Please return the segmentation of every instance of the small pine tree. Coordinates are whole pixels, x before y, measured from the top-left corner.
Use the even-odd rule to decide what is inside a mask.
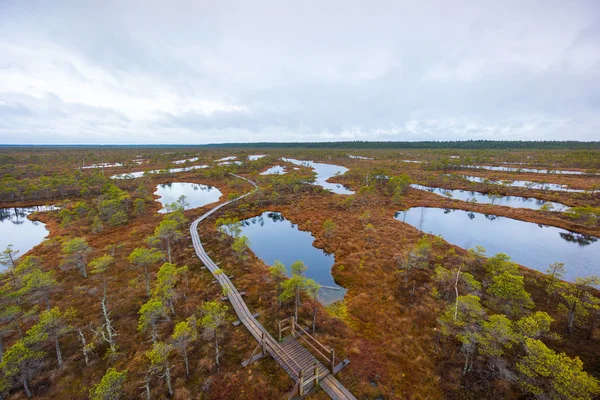
[[[127,376],[127,369],[119,373],[114,367],[110,367],[106,372],[99,383],[94,386],[90,391],[90,400],[116,400],[120,399],[123,391],[122,388]]]

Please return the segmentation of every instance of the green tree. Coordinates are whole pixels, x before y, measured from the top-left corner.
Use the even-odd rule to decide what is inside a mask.
[[[175,314],[174,306],[175,286],[178,281],[178,275],[183,269],[187,269],[187,267],[177,268],[175,264],[168,263],[164,263],[159,270],[157,276],[157,283],[152,292],[153,297],[160,299],[163,303],[168,306],[172,314]]]
[[[56,307],[49,310],[42,311],[39,321],[28,330],[25,339],[28,344],[35,344],[43,342],[49,339],[53,341],[55,345],[56,355],[59,367],[63,364],[62,354],[59,342],[60,337],[72,331],[72,327],[70,324],[70,320],[72,320],[75,314],[74,309],[69,309],[62,313],[59,308]]]
[[[269,273],[272,280],[275,282],[277,289],[278,311],[280,310],[281,306],[281,299],[280,297],[282,289],[281,286],[286,277],[286,267],[280,260],[275,260],[272,265],[269,269]]]
[[[478,344],[478,352],[483,355],[491,357],[493,362],[492,365],[497,366],[500,364],[500,358],[504,355],[505,351],[511,349],[518,339],[518,334],[514,331],[513,322],[504,315],[498,314],[489,317],[488,321],[483,321],[481,332],[476,333],[476,340]]]
[[[317,282],[309,278],[305,278],[304,290],[312,300],[313,302],[312,328],[312,333],[315,334],[316,324],[317,309],[318,301],[318,294],[321,287]]]
[[[543,336],[549,335],[553,318],[545,312],[539,312],[539,311],[530,315],[523,317],[515,322],[514,326],[515,330],[523,339],[528,338],[537,339]]]
[[[10,243],[6,248],[0,255],[0,265],[3,265],[7,270],[11,276],[14,283],[15,277],[15,271],[17,267],[16,259],[18,255],[19,251],[13,249],[14,246]]]
[[[103,285],[106,290],[106,280],[105,273],[109,271],[113,266],[115,261],[113,256],[109,255],[103,255],[92,260],[89,264],[91,268],[91,273],[95,275],[101,274],[103,279]]]
[[[144,333],[149,333],[150,337],[153,342],[156,342],[157,338],[157,323],[162,319],[168,319],[167,311],[166,308],[161,300],[157,298],[151,298],[141,307],[138,313],[140,315],[138,323],[138,331]]]
[[[49,298],[50,294],[58,288],[58,284],[51,270],[46,272],[37,267],[35,267],[22,276],[18,293],[19,297],[23,296],[27,296],[35,302],[44,301],[47,309],[50,309],[50,303]]]
[[[95,234],[99,233],[103,230],[104,226],[103,227],[102,221],[99,216],[95,216],[93,219],[91,226],[92,230],[92,233]]]
[[[305,272],[306,272],[308,268],[307,267],[302,261],[298,260],[296,260],[290,267],[292,275],[294,275],[305,276]]]
[[[21,307],[8,299],[3,291],[0,291],[0,298],[2,301],[0,309],[0,361],[1,363],[4,353],[4,337],[13,332],[19,330],[19,325],[18,327],[19,320],[23,313]]]
[[[407,282],[408,276],[413,269],[426,269],[429,265],[430,259],[432,252],[432,244],[428,237],[424,236],[419,239],[415,245],[396,256],[396,262],[399,270],[404,271],[405,280]]]
[[[183,236],[182,232],[179,229],[179,224],[176,220],[170,219],[164,219],[154,231],[154,236],[162,240],[166,245],[167,254],[169,263],[171,263],[171,244],[180,240]]]
[[[508,272],[504,272],[492,278],[492,284],[488,287],[487,291],[492,297],[492,301],[498,308],[511,315],[516,315],[523,311],[524,308],[534,308],[534,303],[530,295],[525,289],[523,276],[514,275]]]
[[[453,296],[459,291],[477,295],[481,289],[481,283],[474,278],[474,276],[467,272],[463,272],[456,268],[450,270],[437,265],[433,279],[436,286],[436,290],[438,294],[448,301]]]
[[[110,367],[106,372],[99,383],[95,385],[89,392],[90,400],[116,400],[120,399],[123,393],[123,383],[125,382],[127,375],[127,369],[119,373],[114,367]]]
[[[516,369],[519,374],[519,383],[523,389],[532,394],[537,398],[591,400],[600,394],[600,385],[598,380],[583,371],[583,362],[578,358],[570,358],[564,353],[557,353],[550,349],[542,342],[536,339],[526,338],[524,345],[526,355],[516,363]]]
[[[300,302],[300,294],[305,290],[306,286],[306,279],[304,276],[294,273],[293,273],[291,278],[286,280],[282,284],[282,292],[280,298],[283,302],[293,298],[294,300],[294,312],[295,320],[298,321],[298,309]]]
[[[202,309],[203,315],[200,321],[200,325],[203,327],[203,338],[206,340],[214,340],[215,348],[215,357],[216,365],[219,366],[220,351],[219,350],[219,339],[222,334],[221,328],[227,321],[227,313],[228,307],[221,303],[214,301],[203,303]]]
[[[546,271],[546,275],[544,277],[545,290],[548,295],[547,300],[547,304],[549,304],[552,297],[555,294],[560,290],[561,286],[561,280],[564,276],[566,272],[564,267],[564,263],[557,262],[550,265]]]
[[[466,374],[472,367],[472,355],[477,351],[477,341],[482,328],[481,327],[486,316],[485,309],[481,306],[479,297],[474,295],[458,296],[455,304],[448,306],[445,313],[438,319],[441,326],[441,333],[446,336],[451,336],[457,339],[461,344],[461,350],[465,355],[465,362],[462,374]]]
[[[144,199],[140,198],[136,198],[133,202],[133,212],[135,216],[139,216],[143,214],[145,210],[145,203]]]
[[[590,315],[590,311],[594,311],[598,309],[598,298],[591,293],[592,288],[600,285],[600,277],[593,276],[582,278],[576,278],[575,284],[567,283],[562,284],[559,292],[561,300],[558,310],[567,315],[567,333],[572,333],[576,320],[583,321]]]
[[[179,208],[179,209],[184,210],[190,207],[190,204],[188,200],[187,201],[187,196],[183,195],[182,195],[177,199],[176,203]]]
[[[223,241],[229,236],[235,239],[240,235],[242,231],[241,226],[242,226],[240,222],[237,218],[224,218],[222,217],[216,220],[215,227],[219,233],[220,232],[219,236],[219,240]]]
[[[0,377],[0,392],[5,392],[16,382],[22,384],[28,399],[33,396],[29,387],[29,383],[37,371],[41,370],[44,353],[40,351],[35,350],[28,346],[22,338],[7,350],[0,364],[0,369],[2,372],[2,377]]]
[[[171,382],[171,369],[172,367],[169,361],[169,357],[173,348],[172,345],[162,342],[154,342],[151,350],[146,351],[146,355],[150,362],[150,370],[152,374],[163,378],[167,385],[169,397],[173,395],[173,392]]]
[[[412,183],[410,177],[405,174],[401,174],[403,175],[395,176],[391,177],[388,182],[388,188],[393,196],[393,201],[397,204],[402,201],[402,197],[406,192]]]
[[[335,232],[337,227],[335,223],[332,220],[328,219],[324,221],[323,225],[324,233],[325,237],[331,237],[333,236]]]
[[[121,210],[117,212],[112,215],[109,221],[110,225],[114,226],[118,226],[125,225],[128,223],[128,216],[126,211]]]
[[[240,236],[236,238],[235,239],[233,243],[232,248],[232,249],[238,258],[240,262],[244,262],[246,260],[248,248],[250,244],[249,239],[245,236]]]
[[[507,272],[513,275],[519,275],[519,270],[518,265],[512,261],[509,256],[503,253],[499,253],[489,258],[484,264],[484,268],[489,276],[495,276]]]
[[[171,338],[174,345],[179,351],[184,360],[185,367],[186,371],[186,376],[190,377],[189,376],[189,365],[187,349],[191,341],[194,340],[197,334],[196,326],[193,326],[192,321],[189,320],[178,323],[175,327]]]
[[[87,279],[87,269],[86,271],[87,256],[92,250],[84,238],[75,238],[63,243],[62,248],[62,257],[61,268],[69,269],[70,268],[77,268],[83,277]]]
[[[162,257],[159,251],[155,249],[143,248],[137,248],[132,251],[128,257],[128,261],[135,267],[138,268],[143,269],[145,278],[146,289],[146,293],[149,298],[150,295],[150,282],[148,270],[149,267],[159,262]]]

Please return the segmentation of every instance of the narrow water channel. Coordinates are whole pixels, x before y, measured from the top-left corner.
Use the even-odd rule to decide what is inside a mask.
[[[332,191],[333,193],[347,195],[354,194],[354,191],[352,191],[339,184],[327,182],[328,179],[336,175],[344,174],[349,169],[342,166],[334,165],[332,164],[318,163],[311,161],[300,160],[289,158],[282,158],[282,160],[296,165],[308,167],[314,169],[317,175],[316,180],[316,184],[324,188],[324,189]]]
[[[563,211],[569,207],[560,203],[533,198],[512,196],[499,196],[473,191],[459,190],[455,190],[419,185],[411,185],[413,188],[426,191],[449,198],[458,200],[483,204],[491,204],[516,208],[524,208],[538,210],[546,205],[553,211]]]
[[[128,173],[119,174],[109,177],[112,179],[131,179],[143,177],[146,174],[150,175],[163,173],[161,172],[166,171],[168,173],[172,173],[185,172],[193,170],[208,168],[208,165],[200,165],[196,166],[192,166],[179,168],[173,168],[165,170],[158,170],[140,171]]]
[[[563,174],[578,175],[587,174],[586,172],[580,171],[570,170],[548,169],[529,168],[519,167],[492,166],[486,165],[462,165],[461,167],[465,168],[476,169],[482,169],[494,171],[515,172],[531,173],[550,174]]]
[[[529,181],[517,180],[493,180],[481,177],[464,175],[457,175],[471,182],[482,183],[486,183],[498,185],[504,185],[514,187],[522,187],[532,189],[537,189],[545,191],[558,191],[569,192],[582,193],[586,190],[578,189],[572,189],[564,185],[557,184],[551,183],[542,183]]]
[[[272,175],[276,174],[277,175],[286,173],[284,167],[280,166],[281,165],[277,165],[269,168],[261,173],[259,174],[262,175]]]
[[[564,262],[567,271],[565,279],[571,281],[578,277],[593,275],[600,275],[600,242],[598,237],[571,232],[560,228],[522,221],[504,217],[460,210],[416,207],[395,214],[395,218],[425,232],[443,236],[446,241],[464,248],[473,248],[478,245],[486,247],[488,257],[501,252],[507,254],[516,262],[529,268],[545,272],[549,265],[555,262]]]

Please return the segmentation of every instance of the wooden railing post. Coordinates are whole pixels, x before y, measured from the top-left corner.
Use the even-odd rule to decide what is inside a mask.
[[[319,384],[319,377],[318,364],[316,360],[314,362],[314,370],[315,382],[314,387],[317,387]]]
[[[299,395],[302,397],[304,394],[304,381],[303,372],[301,369],[299,372]]]
[[[334,373],[335,363],[335,350],[332,348],[330,349],[331,353],[331,370],[332,374]]]
[[[279,337],[279,341],[280,343],[282,339],[281,322],[283,321],[279,321],[278,324],[278,331]]]
[[[296,335],[295,321],[292,316],[290,319],[291,321],[291,329],[292,337],[294,337],[295,339]]]
[[[262,335],[261,343],[262,345],[262,354],[265,355],[266,355],[267,351],[266,350],[265,333],[263,330]]]

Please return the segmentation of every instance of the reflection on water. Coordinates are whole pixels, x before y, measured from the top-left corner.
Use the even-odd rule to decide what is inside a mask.
[[[308,268],[306,276],[314,280],[321,285],[333,287],[340,290],[322,288],[319,293],[319,298],[322,303],[327,304],[342,299],[345,293],[345,289],[336,284],[331,274],[331,268],[334,262],[333,257],[322,250],[313,247],[314,237],[308,232],[300,231],[297,226],[288,221],[279,212],[265,212],[259,216],[242,221],[242,230],[241,234],[248,237],[252,251],[268,265],[272,265],[275,260],[279,260],[287,266],[289,275],[289,269],[292,263],[298,260],[303,261]]]
[[[238,157],[235,156],[227,156],[229,157],[225,157],[215,160],[215,162],[227,161],[234,160]]]
[[[449,198],[463,201],[474,202],[481,204],[491,204],[516,208],[524,208],[538,210],[545,205],[551,206],[550,210],[557,211],[561,211],[569,207],[560,203],[525,197],[505,196],[492,195],[474,191],[455,190],[417,185],[411,185],[413,188],[427,191]]]
[[[165,213],[168,211],[164,207],[177,201],[181,195],[186,196],[186,200],[189,205],[186,209],[197,208],[218,201],[222,194],[217,188],[207,185],[192,183],[175,182],[171,183],[157,185],[157,190],[153,193],[162,197],[156,200],[158,201],[164,206],[158,213]]]
[[[543,272],[554,262],[564,262],[567,272],[565,279],[571,281],[578,277],[596,274],[600,274],[600,244],[597,237],[572,232],[559,228],[492,215],[466,211],[437,208],[416,207],[395,214],[396,219],[407,223],[425,232],[443,236],[446,241],[465,248],[469,248],[480,245],[487,249],[487,254],[491,255],[502,252],[507,254],[518,263],[530,268]]]
[[[271,167],[260,174],[261,175],[283,174],[285,174],[286,173],[284,167],[278,165],[276,166]]]
[[[354,194],[354,191],[346,189],[343,185],[327,182],[328,179],[336,175],[344,174],[349,169],[344,167],[331,164],[317,163],[311,161],[307,161],[288,158],[280,158],[284,161],[292,163],[296,165],[305,166],[314,169],[317,175],[316,184],[337,194],[348,194],[346,195]]]
[[[198,160],[200,158],[198,157],[194,157],[192,158],[179,160],[173,161],[173,164],[183,164],[187,162],[194,162]]]
[[[582,193],[586,190],[576,189],[571,189],[564,185],[557,184],[551,183],[541,183],[529,181],[517,180],[492,180],[485,178],[475,176],[461,175],[457,175],[472,182],[480,183],[484,183],[495,184],[500,185],[500,184],[513,187],[522,187],[532,189],[537,189],[547,191],[554,191],[575,192]]]
[[[569,174],[576,175],[587,174],[581,171],[567,170],[561,170],[541,169],[533,168],[511,167],[498,166],[478,165],[462,165],[463,168],[480,169],[490,170],[494,171],[515,172],[524,172],[546,174]]]
[[[174,168],[162,170],[158,170],[140,171],[130,173],[120,174],[114,175],[109,178],[113,179],[132,179],[141,177],[146,174],[151,175],[156,174],[160,174],[164,172],[169,173],[187,172],[192,170],[208,168],[208,165],[197,165],[199,166],[194,166],[179,168]]]
[[[29,220],[27,216],[34,212],[40,212],[53,210],[57,208],[53,206],[37,206],[33,207],[24,207],[0,208],[0,252],[4,250],[9,244],[13,244],[13,249],[20,252],[17,257],[21,256],[43,241],[49,233],[45,226],[42,222]]]

